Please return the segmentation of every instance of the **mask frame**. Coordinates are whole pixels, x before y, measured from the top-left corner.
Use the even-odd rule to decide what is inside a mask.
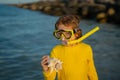
[[[60,40],[61,40],[62,36],[64,36],[68,41],[73,35],[74,37],[74,30],[55,30],[53,33],[54,37]]]

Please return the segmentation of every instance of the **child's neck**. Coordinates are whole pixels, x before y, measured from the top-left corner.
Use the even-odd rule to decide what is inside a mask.
[[[72,47],[78,45],[80,43],[75,43],[73,44],[62,44],[67,47]]]

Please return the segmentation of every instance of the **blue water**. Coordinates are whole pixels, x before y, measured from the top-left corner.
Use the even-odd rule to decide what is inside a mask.
[[[36,11],[32,11],[24,9],[22,9],[11,6],[4,5],[0,5],[0,80],[43,80],[42,70],[40,64],[41,56],[46,55],[51,51],[52,47],[59,43],[52,35],[52,33],[54,29],[54,25],[58,17],[50,16],[51,15],[46,15],[41,12]],[[115,25],[111,24],[101,24],[94,21],[89,20],[81,20],[80,26],[82,29],[84,34],[91,29],[96,25],[100,26],[101,29],[93,35],[86,39],[84,41],[92,46],[94,54],[95,63],[99,78],[99,80],[120,80],[120,67],[119,69],[120,64],[119,59],[120,61],[120,26]]]

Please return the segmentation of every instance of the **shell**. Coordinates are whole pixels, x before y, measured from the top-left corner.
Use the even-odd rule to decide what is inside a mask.
[[[62,69],[62,63],[64,62],[62,62],[56,58],[51,58],[49,61],[49,65],[48,66],[50,69],[50,73],[51,73],[55,70],[57,72]]]

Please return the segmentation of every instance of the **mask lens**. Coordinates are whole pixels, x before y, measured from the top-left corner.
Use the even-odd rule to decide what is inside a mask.
[[[64,35],[66,39],[70,39],[72,35],[72,32],[70,31],[66,31],[62,33],[64,34],[62,35]]]
[[[57,39],[60,39],[62,37],[62,33],[63,35],[66,39],[70,39],[72,35],[72,31],[58,30],[60,31],[56,31],[55,30],[54,35]]]
[[[56,31],[55,33],[54,31],[54,36],[59,39],[61,38],[62,32],[60,31]]]

